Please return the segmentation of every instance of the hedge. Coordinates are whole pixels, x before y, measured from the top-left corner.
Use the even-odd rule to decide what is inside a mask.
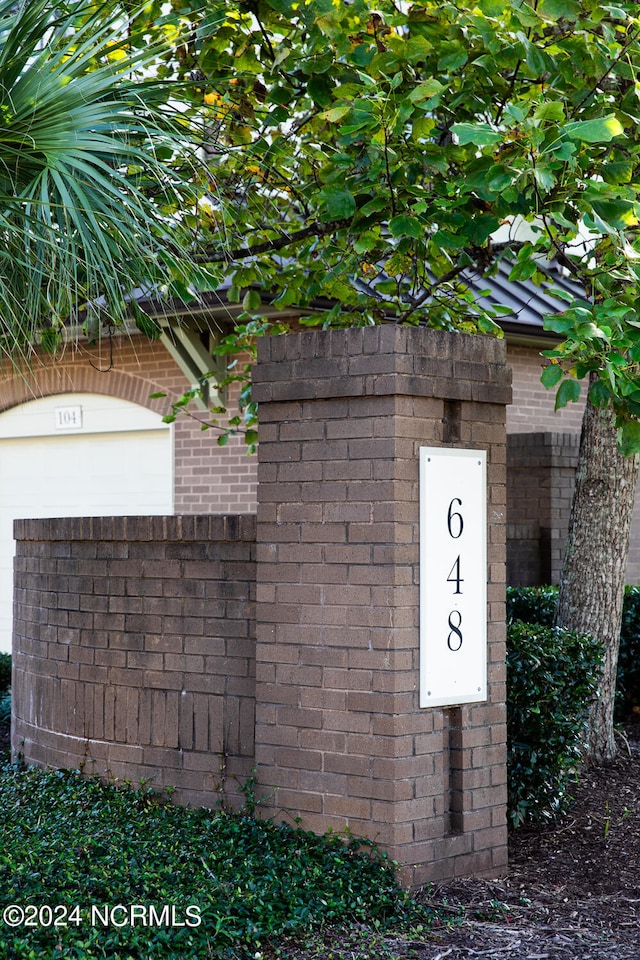
[[[566,808],[570,800],[569,785],[575,781],[582,752],[589,703],[596,693],[598,673],[602,659],[602,647],[593,638],[548,626],[512,621],[507,626],[507,667],[508,811],[512,825],[553,818]]]
[[[640,713],[640,587],[629,586],[625,588],[618,667],[615,712],[615,722],[623,722],[628,720],[636,713]],[[519,620],[528,623],[537,623],[548,626],[552,626],[557,596],[557,587],[551,586],[539,587],[507,587],[507,620],[512,621]]]

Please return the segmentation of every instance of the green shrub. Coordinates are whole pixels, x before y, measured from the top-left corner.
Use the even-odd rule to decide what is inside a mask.
[[[636,708],[640,707],[640,586],[625,587],[617,677],[615,718],[619,723],[628,720]]]
[[[630,586],[625,588],[616,687],[615,712],[615,721],[619,723],[627,721],[640,706],[640,587]],[[539,587],[507,587],[507,619],[552,626],[557,598],[558,588],[553,586]]]
[[[567,788],[577,777],[577,767],[583,748],[583,740],[589,703],[596,693],[598,673],[602,660],[602,648],[593,638],[550,627],[513,621],[508,626],[507,661],[508,798],[508,812],[513,825],[554,817],[565,808],[569,800]]]
[[[0,653],[0,696],[11,686],[11,655],[8,653]]]
[[[547,626],[552,626],[557,602],[558,588],[554,586],[540,586],[538,587],[507,587],[507,620],[520,621],[527,623],[535,623]]]
[[[0,695],[0,724],[5,724],[10,722],[11,718],[11,690],[9,689]]]

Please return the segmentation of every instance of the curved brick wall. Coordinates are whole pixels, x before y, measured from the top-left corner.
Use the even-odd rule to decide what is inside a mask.
[[[226,776],[226,791],[251,772],[254,753],[255,670],[254,607],[255,577],[255,517],[246,515],[97,518],[16,521],[13,709],[12,749],[29,763],[58,768],[80,768],[93,775],[139,783],[143,779],[157,789],[173,787],[177,802],[211,806],[220,798],[217,789]]]

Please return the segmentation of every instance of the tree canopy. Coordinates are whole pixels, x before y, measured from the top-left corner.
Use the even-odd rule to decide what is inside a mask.
[[[246,313],[241,344],[257,329],[264,296],[278,308],[302,308],[303,323],[337,325],[394,320],[497,334],[496,311],[472,296],[464,280],[470,271],[484,276],[506,259],[512,278],[548,282],[550,261],[576,280],[582,292],[546,325],[564,340],[549,356],[542,382],[557,390],[558,406],[578,398],[580,379],[595,371],[589,394],[595,405],[614,405],[624,452],[640,450],[640,325],[636,290],[640,273],[638,178],[640,95],[640,21],[636,3],[583,0],[412,2],[357,0],[175,0],[171,7],[156,0],[131,14],[111,0],[102,7],[75,2],[62,14],[40,0],[16,11],[7,1],[0,6],[3,133],[0,143],[5,240],[2,299],[15,332],[32,316],[54,329],[73,310],[104,297],[116,315],[134,287],[182,293],[210,283],[204,267],[231,284],[229,299],[240,302]],[[195,124],[208,171],[194,177]],[[184,239],[190,244],[189,274],[182,256]]]
[[[306,322],[328,324],[377,323],[383,316],[404,322],[495,332],[495,315],[472,298],[464,282],[466,270],[486,274],[507,258],[513,279],[550,280],[545,268],[552,261],[577,281],[583,292],[546,325],[565,340],[549,357],[543,383],[558,388],[558,406],[578,398],[580,378],[597,371],[589,394],[596,405],[614,403],[626,452],[640,448],[639,320],[636,289],[640,273],[638,174],[640,94],[640,23],[636,4],[570,0],[393,3],[364,0],[256,0],[232,3],[213,0],[201,11],[175,4],[172,25],[158,17],[156,30],[175,30],[175,17],[189,23],[189,38],[163,67],[197,83],[213,187],[190,224],[198,237],[199,257],[231,281],[230,299],[240,300],[249,317],[259,315],[260,290],[278,307],[328,305],[323,316],[311,312]]]

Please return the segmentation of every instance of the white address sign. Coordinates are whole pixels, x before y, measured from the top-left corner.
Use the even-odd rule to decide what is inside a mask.
[[[486,700],[487,674],[487,642],[486,451],[452,448],[424,448],[420,448],[420,707],[449,706]]]

